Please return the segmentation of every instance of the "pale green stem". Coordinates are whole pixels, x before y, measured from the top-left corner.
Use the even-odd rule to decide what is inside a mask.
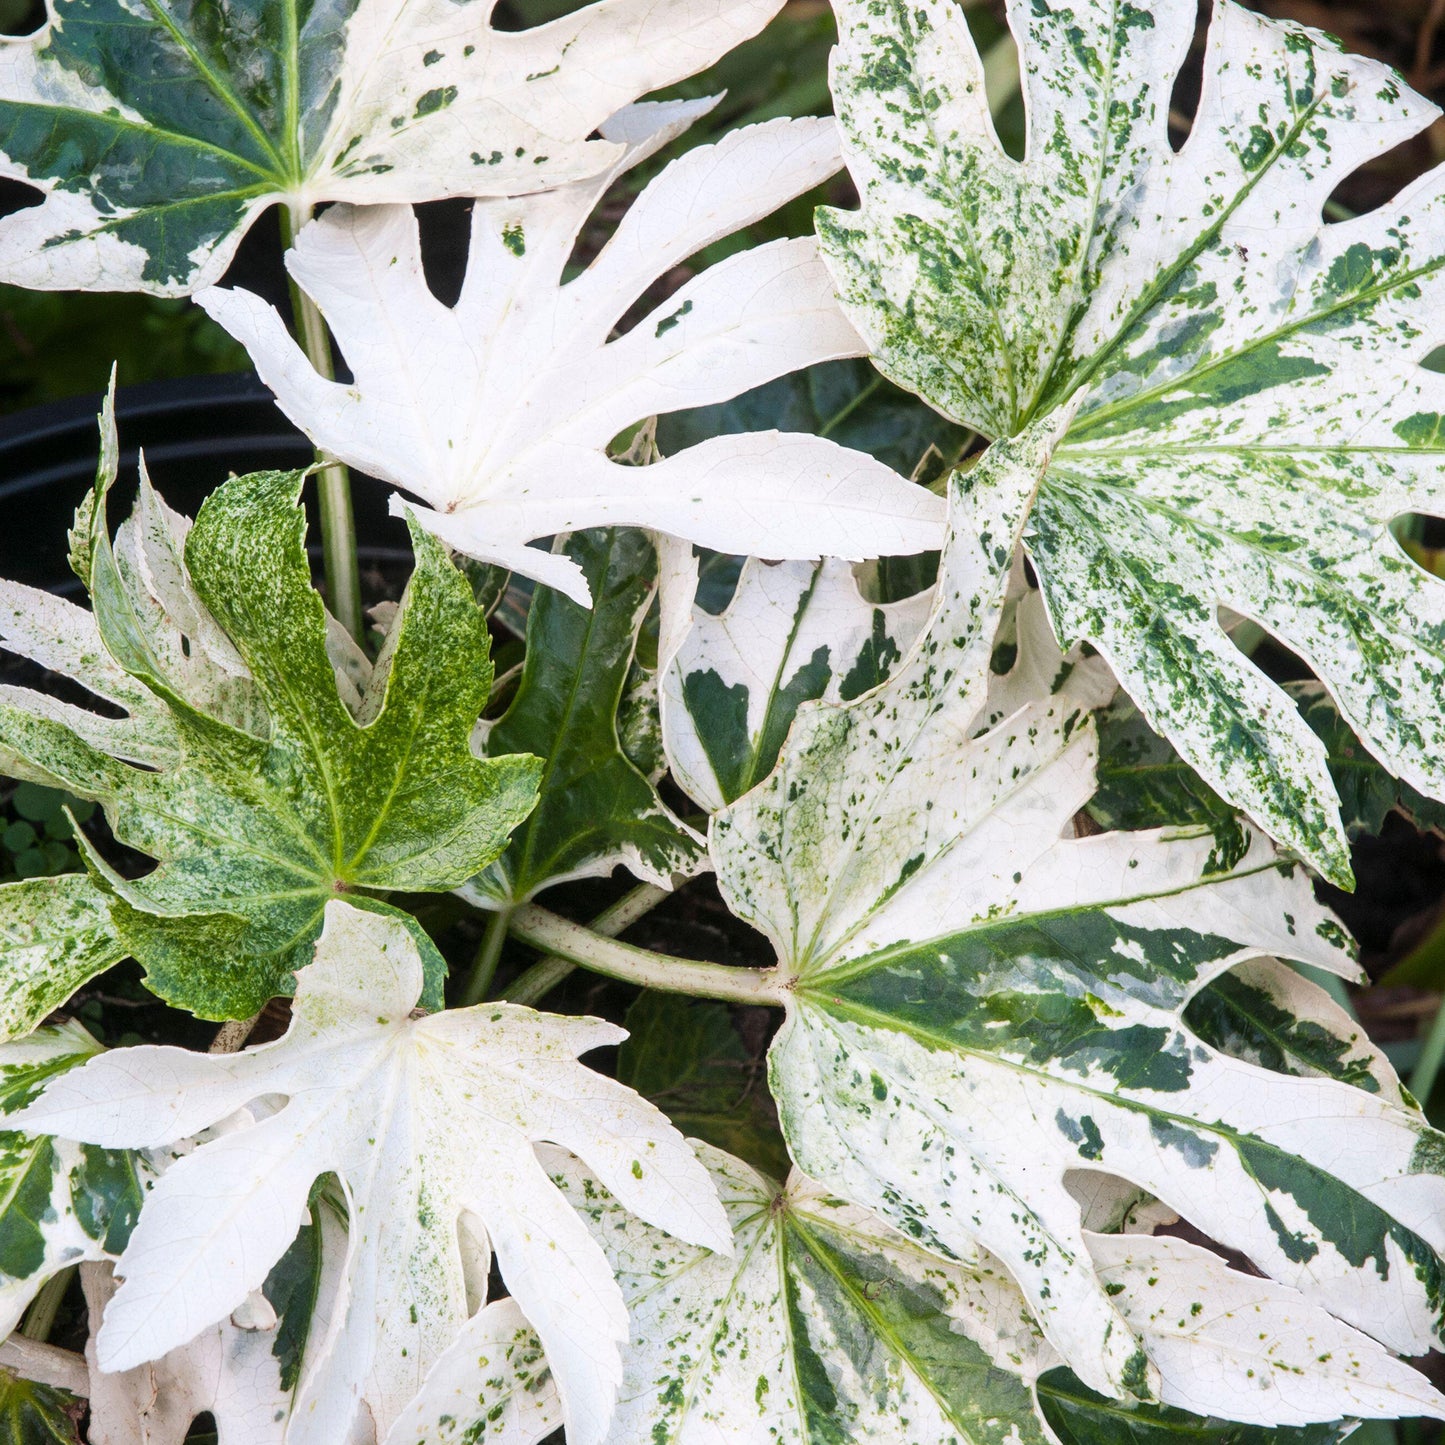
[[[327,599],[332,614],[360,641],[364,635],[354,516],[348,468],[332,461],[317,471],[317,478]],[[287,271],[295,327],[300,344],[314,369],[328,381],[335,377],[330,333],[320,311]],[[289,250],[299,229],[311,218],[309,209],[296,213],[285,207],[281,208],[282,242]]]
[[[786,992],[776,970],[741,968],[679,959],[628,945],[603,936],[532,904],[520,908],[513,917],[512,933],[518,940],[589,970],[635,985],[688,995],[746,1004],[782,1004]]]
[[[1445,998],[1436,1014],[1419,1059],[1409,1078],[1409,1090],[1424,1108],[1432,1091],[1442,1064],[1445,1060]]]
[[[27,1339],[38,1342],[47,1341],[53,1329],[59,1309],[75,1272],[75,1267],[71,1266],[52,1277],[39,1291],[26,1314],[19,1333]]]
[[[502,908],[491,913],[470,974],[459,999],[459,1007],[471,1007],[481,1003],[486,997],[494,979],[507,937],[512,915],[511,908]]]
[[[671,896],[669,892],[653,885],[644,884],[636,888],[591,920],[588,926],[591,931],[609,938],[615,938]],[[519,977],[501,996],[507,1001],[532,1007],[577,970],[577,965],[563,958],[552,956],[540,960]]]

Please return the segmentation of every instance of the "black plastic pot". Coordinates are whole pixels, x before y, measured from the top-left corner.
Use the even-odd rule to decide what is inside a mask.
[[[302,468],[314,458],[309,442],[279,413],[268,391],[252,373],[143,384],[118,390],[116,407],[123,491],[112,510],[113,523],[125,515],[139,451],[143,451],[153,483],[173,508],[193,517],[206,495],[233,473]],[[0,575],[66,594],[80,590],[67,562],[67,535],[76,507],[94,480],[98,453],[100,396],[71,399],[0,418]],[[388,487],[367,479],[358,479],[354,492],[362,567],[410,568],[405,527],[387,515]],[[320,540],[313,516],[310,540]]]

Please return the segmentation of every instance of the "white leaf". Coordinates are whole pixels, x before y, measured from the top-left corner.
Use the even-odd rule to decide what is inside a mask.
[[[674,162],[644,190],[592,266],[566,285],[561,280],[580,230],[614,176],[687,126],[697,104],[636,106],[606,133],[628,137],[626,158],[608,175],[539,196],[475,204],[467,280],[455,308],[436,301],[423,276],[415,214],[403,207],[335,208],[301,234],[287,265],[330,322],[356,380],[350,385],[327,381],[313,370],[275,311],[249,292],[210,290],[198,301],[245,345],[284,412],[324,450],[423,499],[433,508],[414,515],[455,549],[545,582],[586,603],[586,585],[574,565],[525,545],[542,536],[605,524],[648,527],[728,552],[792,558],[913,553],[938,544],[944,514],[940,501],[866,456],[816,437],[770,433],[716,438],[648,467],[608,460],[607,447],[627,428],[655,414],[714,403],[814,362],[859,354],[861,343],[841,314],[811,239],[784,240],[739,253],[702,272],[614,341],[608,338],[652,282],[708,244],[735,232],[827,178],[840,162],[831,120],[782,120],[737,131]]]
[[[109,1308],[97,1345],[102,1369],[122,1370],[156,1359],[228,1316],[258,1287],[298,1233],[314,1181],[334,1172],[346,1188],[351,1238],[344,1293],[325,1351],[302,1384],[287,1445],[329,1445],[365,1405],[384,1432],[468,1316],[467,1282],[458,1230],[464,1213],[482,1222],[509,1285],[550,1349],[573,1430],[582,1444],[599,1439],[611,1410],[627,1319],[607,1262],[536,1160],[533,1144],[545,1138],[580,1152],[620,1198],[678,1236],[724,1251],[730,1247],[727,1226],[702,1166],[660,1113],[629,1090],[576,1064],[576,1055],[625,1036],[600,1020],[552,1017],[502,1003],[411,1019],[424,980],[417,933],[397,918],[361,911],[338,901],[329,905],[315,964],[299,971],[292,1025],[282,1040],[234,1055],[205,1056],[167,1047],[124,1048],[75,1072],[15,1118],[26,1126],[98,1143],[154,1146],[189,1137],[255,1101],[283,1095],[285,1104],[265,1120],[203,1144],[171,1167],[152,1190],[117,1271],[125,1281]]]

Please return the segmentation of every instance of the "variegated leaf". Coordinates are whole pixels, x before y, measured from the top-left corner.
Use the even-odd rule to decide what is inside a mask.
[[[731,1260],[674,1241],[630,1217],[576,1161],[554,1153],[553,1175],[588,1221],[618,1273],[633,1321],[621,1399],[607,1445],[694,1445],[724,1439],[737,1445],[820,1445],[907,1440],[954,1445],[1055,1445],[1047,1422],[1060,1406],[1078,1411],[1077,1383],[1061,1371],[1012,1278],[994,1261],[949,1262],[795,1173],[785,1190],[719,1150],[699,1146],[728,1209],[739,1251]],[[1421,1376],[1287,1288],[1235,1272],[1206,1250],[1173,1239],[1089,1234],[1086,1241],[1119,1306],[1166,1365],[1164,1395],[1173,1408],[1096,1404],[1079,1412],[1098,1426],[1159,1431],[1161,1438],[1184,1436],[1229,1438],[1223,1421],[1178,1420],[1179,1406],[1284,1427],[1353,1415],[1442,1414],[1445,1403]],[[537,1444],[559,1421],[537,1341],[510,1316],[503,1340],[494,1321],[479,1315],[444,1358],[385,1445]],[[1286,1428],[1235,1437],[1277,1445],[1320,1437]]]
[[[686,636],[662,678],[661,692],[664,741],[675,780],[709,813],[742,796],[770,772],[800,704],[814,699],[851,700],[881,682],[915,639],[932,605],[928,593],[892,605],[872,604],[861,595],[850,565],[836,561],[769,565],[749,559],[727,611],[718,618],[695,606]]]
[[[52,1276],[75,1263],[117,1258],[128,1241],[155,1170],[139,1155],[9,1130],[0,1131],[0,1340],[16,1328],[32,1299]],[[74,1023],[42,1029],[25,1040],[0,1045],[0,1116],[14,1113],[35,1099],[45,1084],[100,1054],[100,1047],[80,1025]]]
[[[105,894],[84,874],[32,879],[0,887],[0,1043],[28,1033],[70,998],[79,987],[124,958],[127,952],[114,933]]]
[[[111,548],[104,527],[104,477],[84,532],[94,629],[102,645],[95,671],[74,671],[103,698],[116,666],[164,712],[168,762],[135,767],[129,743],[110,751],[106,737],[35,708],[0,700],[0,750],[102,806],[116,839],[160,864],[144,878],[125,878],[89,850],[90,867],[109,893],[111,918],[121,946],[145,966],[149,987],[171,1002],[209,1018],[248,1018],[276,992],[290,992],[293,971],[308,959],[327,901],[342,892],[385,909],[375,894],[450,890],[491,862],[533,803],[538,765],[532,758],[477,759],[469,738],[490,686],[489,640],[469,585],[430,536],[415,528],[417,564],[381,660],[374,670],[337,636],[312,585],[298,500],[303,475],[265,473],[229,481],[208,499],[189,533],[151,498]],[[427,993],[430,1005],[440,1003],[440,970]]]
[[[612,528],[575,533],[556,549],[582,570],[595,604],[590,611],[549,587],[539,587],[528,613],[525,661],[518,690],[503,717],[486,729],[481,751],[488,758],[527,753],[543,759],[537,806],[515,832],[503,856],[460,891],[481,906],[504,908],[527,900],[551,884],[583,877],[607,876],[619,865],[653,885],[670,889],[675,877],[696,874],[706,862],[703,841],[676,817],[623,750],[619,735],[619,711],[637,646],[638,631],[656,591],[657,556],[646,534],[631,529]]]
[[[651,286],[698,251],[761,218],[829,177],[841,164],[832,120],[778,120],[731,133],[672,162],[637,198],[598,257],[578,277],[562,283],[580,231],[617,174],[652,154],[707,108],[706,102],[634,106],[603,129],[627,149],[616,169],[599,178],[528,198],[480,202],[474,206],[467,281],[455,307],[437,301],[423,275],[416,217],[408,207],[336,207],[304,231],[287,261],[292,273],[329,320],[356,379],[346,385],[317,374],[272,308],[247,291],[212,290],[197,298],[248,350],[283,411],[324,450],[422,498],[435,510],[412,509],[421,523],[459,551],[537,579],[588,605],[587,582],[574,561],[527,546],[536,538],[599,526],[643,526],[727,552],[783,558],[866,557],[937,547],[944,517],[940,501],[871,458],[815,436],[765,432],[715,437],[647,467],[609,458],[608,449],[626,430],[651,416],[716,401],[813,362],[859,354],[864,346],[841,313],[812,238],[784,240],[740,252],[696,275],[643,319],[613,335]]]
[[[1006,436],[1067,402],[1077,413],[1041,487],[1029,545],[1061,638],[1089,640],[1106,655],[1143,713],[1215,790],[1341,884],[1352,875],[1323,747],[1284,696],[1234,648],[1218,619],[1221,606],[1254,620],[1310,662],[1366,745],[1389,770],[1430,796],[1445,796],[1445,588],[1407,558],[1389,531],[1400,513],[1438,510],[1444,379],[1420,366],[1439,338],[1429,319],[1442,302],[1442,170],[1374,213],[1326,225],[1320,209],[1342,177],[1427,126],[1437,112],[1378,62],[1346,54],[1321,34],[1217,0],[1204,65],[1203,92],[1189,138],[1176,155],[1166,134],[1171,90],[1196,26],[1193,0],[1118,0],[1086,5],[1010,3],[1028,107],[1027,158],[1014,162],[997,143],[985,102],[980,60],[954,0],[835,0],[843,35],[833,81],[862,213],[821,212],[822,249],[846,304],[886,374],[987,436]]]
[[[493,27],[494,0],[459,8],[447,0],[341,0],[331,7],[299,7],[276,0],[245,0],[217,15],[185,0],[135,4],[120,0],[51,0],[46,23],[30,36],[5,38],[0,53],[0,173],[40,187],[44,204],[12,214],[0,226],[0,281],[41,289],[137,290],[176,296],[218,280],[256,216],[277,202],[300,214],[319,202],[381,203],[534,192],[601,172],[617,157],[617,145],[589,138],[607,117],[639,96],[695,73],[758,30],[778,11],[783,0],[600,0],[554,22],[508,33]]]
[[[313,963],[299,974],[291,1026],[283,1039],[232,1055],[202,1055],[166,1046],[115,1050],[56,1082],[15,1121],[94,1143],[155,1147],[183,1140],[273,1095],[286,1102],[268,1117],[204,1143],[171,1166],[151,1190],[117,1272],[124,1278],[96,1341],[100,1366],[114,1372],[160,1358],[235,1311],[266,1279],[298,1234],[315,1181],[334,1172],[346,1190],[351,1235],[342,1298],[297,1394],[287,1445],[335,1445],[363,1410],[383,1435],[469,1316],[468,1275],[460,1233],[464,1216],[480,1222],[480,1250],[495,1249],[503,1276],[548,1347],[577,1442],[596,1445],[605,1431],[621,1370],[618,1350],[627,1319],[607,1261],[535,1159],[534,1144],[546,1139],[577,1150],[621,1200],[680,1237],[727,1252],[731,1237],[708,1178],[683,1139],[650,1103],[576,1062],[579,1053],[621,1041],[624,1032],[598,1020],[544,1015],[503,1003],[412,1018],[424,984],[423,952],[435,952],[416,923],[332,902]]]
[[[786,981],[787,1019],[770,1052],[771,1078],[789,1145],[800,1167],[938,1251],[964,1259],[986,1247],[1016,1276],[1050,1340],[1088,1385],[1114,1396],[1152,1397],[1158,1372],[1089,1258],[1070,1174],[1099,1169],[1137,1185],[1307,1298],[1403,1352],[1425,1349],[1441,1330],[1445,1140],[1391,1098],[1330,1079],[1277,1073],[1209,1049],[1183,1019],[1188,1003],[1219,974],[1257,957],[1281,956],[1350,974],[1342,928],[1314,901],[1308,879],[1255,835],[1231,872],[1209,873],[1210,836],[1182,831],[1071,837],[1071,821],[1094,789],[1095,731],[1077,699],[1088,669],[1075,667],[1060,686],[978,735],[974,720],[988,709],[988,663],[1010,550],[1053,438],[1047,420],[991,450],[971,473],[954,478],[952,535],[943,557],[940,601],[917,647],[885,686],[851,705],[804,708],[768,782],[713,819],[711,843],[720,885],[733,912],[771,937]]]

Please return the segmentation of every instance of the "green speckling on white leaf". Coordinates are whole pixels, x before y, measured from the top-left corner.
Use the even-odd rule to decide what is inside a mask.
[[[849,166],[864,198],[861,213],[820,212],[821,245],[845,304],[886,374],[986,436],[1006,436],[1067,402],[1078,411],[1041,487],[1028,543],[1061,639],[1089,639],[1109,660],[1143,713],[1217,792],[1339,883],[1352,876],[1323,747],[1289,701],[1234,648],[1217,619],[1221,605],[1255,621],[1311,663],[1371,752],[1422,793],[1445,797],[1445,588],[1406,558],[1388,529],[1401,512],[1438,511],[1444,380],[1420,366],[1441,336],[1431,319],[1445,300],[1445,172],[1434,171],[1379,210],[1348,223],[1324,224],[1321,207],[1344,176],[1428,126],[1437,112],[1388,70],[1301,26],[1257,17],[1229,0],[1215,4],[1197,117],[1177,155],[1166,134],[1171,90],[1195,29],[1193,0],[1010,3],[1028,110],[1027,159],[1012,161],[997,142],[984,97],[981,62],[954,0],[835,0],[842,36],[833,77]]]
[[[238,0],[218,10],[179,0],[136,6],[117,0],[51,0],[45,22],[33,35],[4,37],[0,56],[0,174],[40,187],[45,200],[0,222],[0,280],[38,289],[137,290],[180,296],[220,278],[257,215],[278,202],[303,211],[320,202],[376,203],[533,192],[596,174],[614,159],[617,147],[591,137],[600,123],[637,97],[695,74],[768,23],[783,0],[602,0],[548,24],[503,32],[491,24],[496,0],[479,0],[461,10],[448,0],[342,0],[302,8],[276,0]]]
[[[1271,1068],[1210,1049],[1183,1018],[1189,1003],[1232,968],[1268,956],[1351,974],[1337,925],[1313,899],[1308,877],[1250,829],[1234,866],[1219,870],[1209,830],[1181,828],[1074,838],[1071,821],[1093,792],[1097,740],[1089,710],[1111,691],[1097,661],[1042,667],[1029,597],[1019,601],[1019,673],[1037,679],[1034,692],[988,670],[1013,545],[1053,439],[1046,419],[993,448],[952,486],[952,524],[934,617],[885,685],[851,704],[803,707],[770,779],[714,818],[710,839],[720,887],[733,912],[770,936],[791,986],[787,1019],[770,1052],[770,1078],[797,1165],[934,1250],[966,1260],[985,1247],[1016,1277],[1051,1342],[1088,1385],[1116,1397],[1154,1397],[1160,1379],[1083,1246],[1084,1219],[1069,1177],[1093,1169],[1130,1181],[1307,1298],[1406,1353],[1440,1338],[1445,1272],[1440,1257],[1445,1181],[1428,1148],[1439,1136],[1379,1078],[1382,1060],[1354,1070],[1321,1038],[1313,1067]]]
[[[1352,1414],[1442,1413],[1444,1402],[1421,1376],[1293,1291],[1231,1270],[1214,1254],[1175,1239],[1086,1233],[1084,1242],[1118,1306],[1156,1355],[1168,1360],[1163,1407],[1086,1402],[1038,1327],[1019,1288],[995,1259],[950,1262],[794,1171],[785,1189],[720,1150],[698,1144],[732,1222],[737,1252],[727,1259],[676,1241],[632,1217],[577,1160],[556,1149],[544,1153],[550,1173],[588,1223],[615,1269],[633,1321],[619,1403],[605,1445],[697,1445],[721,1439],[741,1445],[896,1445],[1044,1445],[1056,1438],[1045,1422],[1061,1403],[1108,1440],[1228,1438],[1239,1445],[1297,1445],[1291,1426]],[[384,1445],[538,1445],[561,1420],[537,1339],[498,1305],[469,1323]],[[1286,1427],[1269,1433],[1207,1434],[1210,1421],[1180,1417],[1179,1407]]]

